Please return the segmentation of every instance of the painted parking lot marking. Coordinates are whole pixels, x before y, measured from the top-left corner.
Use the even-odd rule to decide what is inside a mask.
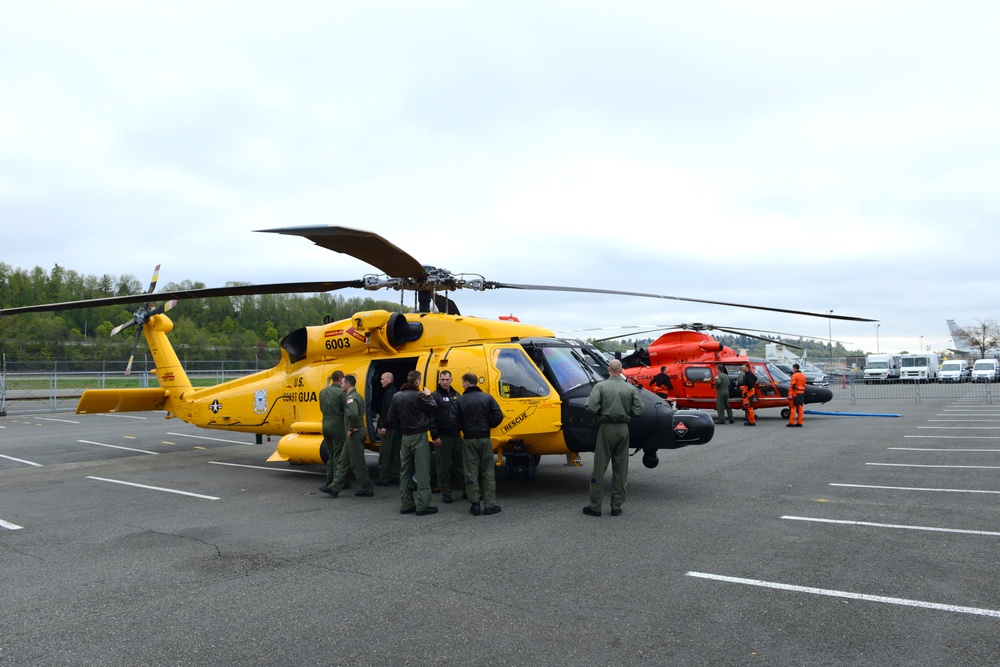
[[[135,483],[93,476],[88,476],[87,479],[108,482],[123,485],[152,490],[182,495],[210,500],[219,500],[221,497],[216,497],[178,490]]]
[[[885,463],[867,462],[866,465],[876,466],[897,467],[939,468],[951,468],[974,469],[1000,469],[1000,466],[987,466],[965,465],[948,465],[926,464]]]
[[[42,464],[5,455],[0,454],[0,458],[2,458],[16,462],[21,463],[32,466],[42,467]]]
[[[65,423],[75,424],[79,424],[82,422],[77,421],[61,419],[40,417],[34,418],[41,421],[47,421]]]
[[[694,577],[732,583],[825,596],[906,606],[1000,618],[1000,610],[995,610],[938,603],[909,599],[809,587],[775,582],[690,571],[685,575]]]
[[[157,452],[121,446],[84,440],[78,440],[79,443],[88,444],[99,446],[143,453],[154,455],[158,454]]]
[[[289,472],[302,474],[319,475],[326,475],[325,471],[321,472],[317,471],[292,469],[293,468],[282,468],[262,466],[215,461],[208,461],[208,463],[212,464],[235,467],[247,468],[271,471],[284,472]]]
[[[856,488],[891,490],[920,491],[940,492],[963,493],[988,494],[1000,494],[1000,491],[990,490],[955,489],[920,487],[897,487],[891,486],[869,485],[838,483],[830,483],[830,486]]]
[[[19,530],[23,527],[0,519],[0,527],[10,530]]]
[[[937,527],[891,524],[850,520],[839,520],[807,517],[791,516],[782,516],[781,519],[788,520],[848,525],[883,528],[923,531],[968,534],[1000,537],[1000,532],[944,528]]]
[[[942,452],[1000,452],[1000,449],[976,448],[920,448],[914,447],[910,448],[904,447],[890,447],[889,450],[906,451],[919,451]]]
[[[248,443],[245,441],[239,441],[192,434],[188,434],[168,432],[167,435],[190,438],[227,443],[245,445],[254,443]]]

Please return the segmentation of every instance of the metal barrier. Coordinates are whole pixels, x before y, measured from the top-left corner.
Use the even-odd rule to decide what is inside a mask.
[[[75,372],[54,371],[50,372],[0,372],[0,416],[44,412],[75,411],[79,399],[85,390],[94,389],[125,388],[145,388],[158,386],[155,376],[149,372],[141,372],[126,377],[123,371]],[[188,372],[188,377],[195,386],[211,386],[256,372],[252,369],[232,370],[221,366],[216,369]]]
[[[852,405],[858,400],[873,399],[897,399],[912,400],[918,404],[925,398],[981,399],[988,404],[992,403],[993,384],[980,382],[954,383],[933,383],[903,381],[899,382],[862,383],[856,382],[830,386],[834,400],[849,400]]]

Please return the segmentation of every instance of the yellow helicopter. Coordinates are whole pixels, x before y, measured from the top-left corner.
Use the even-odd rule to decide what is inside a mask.
[[[432,387],[441,371],[450,371],[455,378],[472,371],[484,390],[496,397],[505,419],[491,434],[497,467],[505,464],[508,477],[530,480],[542,456],[594,451],[598,424],[583,408],[594,384],[606,378],[610,355],[581,340],[556,338],[551,330],[514,321],[463,316],[446,293],[459,289],[531,289],[645,296],[829,317],[825,314],[676,297],[596,289],[489,282],[477,275],[457,274],[423,264],[375,233],[340,226],[282,228],[262,231],[306,237],[317,245],[361,259],[386,272],[349,281],[249,285],[155,293],[159,266],[147,294],[3,309],[0,315],[144,302],[129,321],[113,329],[113,335],[133,325],[137,328],[132,354],[143,333],[154,361],[158,388],[87,390],[76,408],[79,414],[165,410],[168,418],[177,418],[200,427],[255,434],[259,443],[265,435],[280,437],[271,460],[303,465],[325,463],[328,454],[323,443],[318,396],[334,369],[355,375],[368,407],[368,448],[378,451],[375,409],[382,404],[381,374],[391,371],[398,386],[409,370],[418,370]],[[418,293],[418,312],[366,311],[340,321],[297,329],[281,339],[281,360],[273,368],[211,387],[193,387],[168,338],[173,325],[165,313],[183,299],[283,293],[314,293],[346,288],[407,290]],[[658,465],[657,451],[710,442],[715,428],[711,416],[699,410],[674,410],[658,395],[643,389],[644,414],[630,423],[630,443],[649,469]],[[839,315],[837,319],[866,320]],[[168,299],[156,307],[152,300]]]

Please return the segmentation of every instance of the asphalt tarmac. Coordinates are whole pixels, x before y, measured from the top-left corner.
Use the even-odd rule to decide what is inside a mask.
[[[592,456],[579,468],[566,467],[564,457],[545,457],[533,482],[498,481],[499,515],[472,517],[460,499],[431,516],[400,515],[397,488],[376,487],[375,498],[321,495],[322,467],[266,463],[273,445],[255,445],[252,437],[198,429],[155,413],[109,416],[56,413],[0,418],[0,665],[742,665],[1000,665],[1000,476],[1000,407],[977,398],[912,401],[873,400],[822,407],[853,412],[902,414],[899,418],[807,415],[805,428],[787,428],[775,411],[761,413],[758,426],[719,425],[712,443],[663,453],[655,470],[632,458],[624,515],[599,517],[584,516]]]

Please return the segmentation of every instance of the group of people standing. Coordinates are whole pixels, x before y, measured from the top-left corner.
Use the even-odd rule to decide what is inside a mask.
[[[789,419],[788,427],[801,427],[803,424],[806,377],[800,370],[799,364],[794,364],[788,393]],[[754,404],[758,395],[758,386],[756,374],[751,370],[750,364],[743,363],[737,382],[746,418],[743,423],[747,426],[756,426]],[[724,366],[720,365],[713,383],[716,389],[716,407],[718,419],[717,423],[734,423],[733,412],[729,404],[731,380]]]
[[[351,485],[346,476],[352,472],[360,485],[354,496],[374,497],[373,486],[400,485],[400,514],[432,515],[439,509],[431,505],[430,446],[435,447],[437,455],[437,479],[444,504],[453,502],[451,479],[460,470],[465,484],[463,495],[470,503],[469,512],[473,515],[492,515],[502,511],[496,503],[496,489],[491,430],[503,422],[503,413],[493,396],[481,390],[475,373],[466,373],[461,378],[463,393],[454,390],[450,371],[440,371],[435,392],[421,386],[421,372],[409,371],[405,383],[396,390],[392,373],[383,373],[380,380],[384,390],[380,420],[379,478],[372,483],[364,460],[365,401],[356,388],[356,377],[336,370],[318,396],[322,415],[322,432],[328,453],[326,481],[318,490],[335,498]],[[609,379],[595,384],[585,407],[599,423],[590,488],[590,502],[582,511],[588,516],[602,516],[603,479],[609,465],[612,469],[611,516],[620,516],[627,491],[629,421],[644,411],[637,389],[621,378],[622,364],[618,359],[609,363]]]
[[[502,511],[496,503],[494,462],[489,430],[501,424],[503,414],[495,399],[478,387],[478,377],[470,372],[462,376],[463,394],[452,388],[452,374],[446,370],[440,372],[436,391],[421,386],[422,374],[414,369],[407,374],[406,382],[396,390],[392,373],[383,373],[380,379],[384,391],[380,421],[379,478],[373,485],[384,486],[398,483],[400,490],[400,513],[424,516],[438,513],[438,508],[431,505],[430,446],[434,446],[437,454],[437,480],[445,503],[452,503],[452,476],[464,478],[463,496],[471,502],[469,512],[474,515],[492,515]],[[364,497],[374,496],[364,457],[364,400],[355,390],[355,377],[336,370],[330,377],[328,386],[319,393],[320,407],[323,415],[322,430],[328,453],[326,482],[318,490],[334,497],[349,486],[347,471],[353,472],[361,487],[354,495]]]

